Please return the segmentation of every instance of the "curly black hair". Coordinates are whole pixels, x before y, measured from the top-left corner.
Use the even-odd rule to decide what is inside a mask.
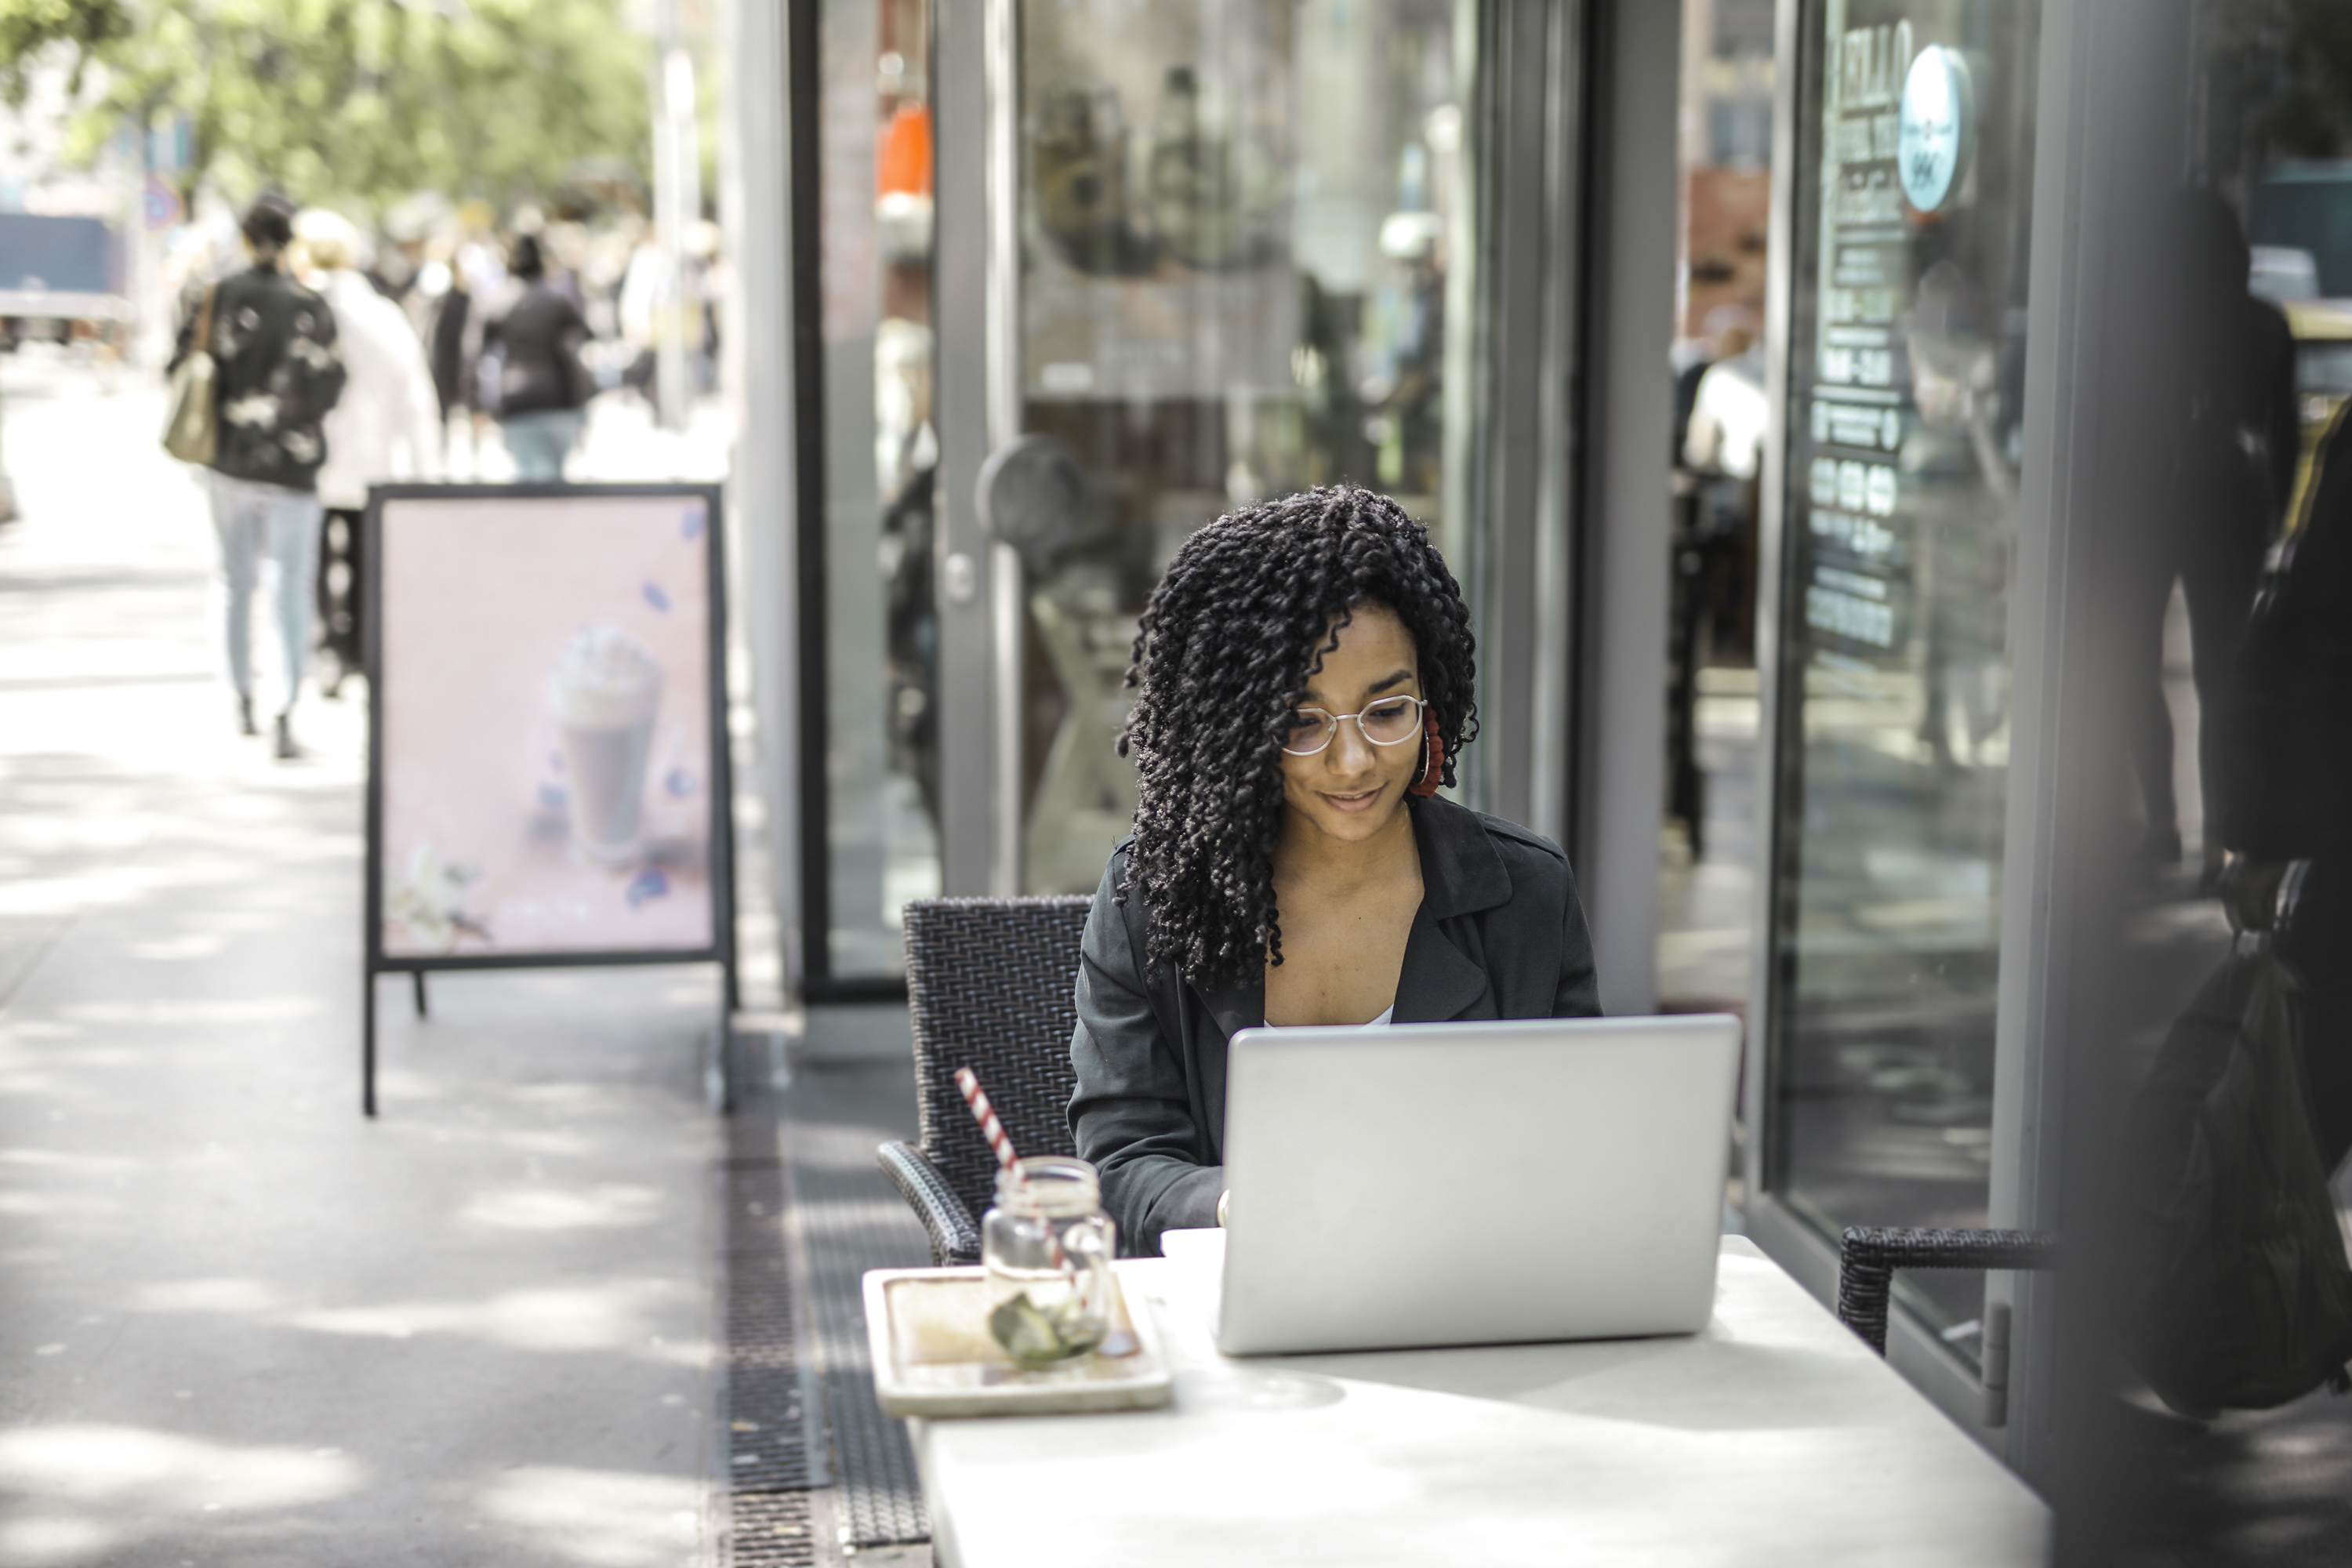
[[[1148,960],[1203,984],[1240,983],[1283,959],[1271,861],[1282,822],[1281,727],[1352,610],[1373,604],[1396,613],[1416,645],[1423,694],[1444,741],[1444,783],[1454,784],[1460,749],[1477,737],[1473,631],[1460,587],[1423,529],[1387,496],[1339,484],[1222,516],[1192,534],[1176,553],[1143,613],[1125,685],[1139,690],[1118,748],[1139,762],[1139,799],[1118,902],[1139,890],[1149,907]]]

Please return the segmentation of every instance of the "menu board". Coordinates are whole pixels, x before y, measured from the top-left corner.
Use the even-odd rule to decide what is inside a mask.
[[[2005,660],[2005,616],[2021,406],[2026,205],[2014,176],[2032,149],[2017,100],[2021,28],[2015,0],[1825,0],[1812,146],[1820,160],[1799,243],[1803,287],[1791,359],[1792,516],[1801,519],[1801,614],[1816,667],[1914,670],[1927,677],[1929,703],[1941,705],[1957,666]]]
[[[1910,305],[1908,237],[1898,172],[1901,82],[1914,49],[1910,20],[1843,26],[1844,6],[1832,0],[1819,133],[1822,158],[1812,384],[1804,412],[1811,445],[1801,476],[1811,543],[1803,617],[1820,647],[1849,658],[1877,662],[1897,658],[1912,634],[1911,547],[1898,458],[1910,416],[1907,353],[1897,326]]]

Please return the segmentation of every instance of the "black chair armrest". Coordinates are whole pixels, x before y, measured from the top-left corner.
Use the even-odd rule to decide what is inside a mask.
[[[2021,1231],[1855,1226],[1845,1229],[1842,1236],[1837,1316],[1883,1357],[1885,1352],[1892,1276],[1896,1268],[2045,1270],[2055,1267],[2057,1249],[2054,1238],[2041,1233]]]
[[[978,1226],[961,1200],[956,1195],[927,1156],[919,1149],[898,1141],[881,1143],[877,1149],[877,1163],[900,1192],[928,1232],[935,1266],[972,1265],[981,1261],[981,1238]]]

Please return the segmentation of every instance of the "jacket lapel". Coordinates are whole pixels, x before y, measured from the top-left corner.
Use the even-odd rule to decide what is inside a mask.
[[[1194,987],[1228,1041],[1239,1029],[1262,1026],[1265,1022],[1265,987],[1262,974],[1247,982],[1213,987]]]
[[[1396,1023],[1444,1021],[1459,1016],[1475,1003],[1487,986],[1484,969],[1457,948],[1436,924],[1425,898],[1409,933],[1399,980],[1393,1018]]]
[[[1475,814],[1439,796],[1415,804],[1414,826],[1423,879],[1423,897],[1410,931],[1400,976],[1394,1017],[1398,1023],[1444,1021],[1463,1016],[1488,988],[1485,968],[1449,939],[1441,922],[1507,902],[1512,892],[1508,874]]]
[[[1214,1036],[1196,1035],[1186,1047],[1196,1055],[1193,1064],[1209,1143],[1202,1155],[1209,1163],[1223,1163],[1222,1144],[1231,1038],[1240,1029],[1262,1026],[1265,1022],[1264,984],[1262,974],[1246,983],[1207,988],[1192,988],[1218,1031]]]

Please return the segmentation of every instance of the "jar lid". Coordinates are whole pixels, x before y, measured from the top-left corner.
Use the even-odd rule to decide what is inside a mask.
[[[1036,1156],[1019,1160],[1015,1170],[998,1170],[995,1198],[1000,1206],[1019,1213],[1054,1218],[1079,1217],[1100,1211],[1099,1176],[1096,1167],[1084,1160],[1060,1156]]]

